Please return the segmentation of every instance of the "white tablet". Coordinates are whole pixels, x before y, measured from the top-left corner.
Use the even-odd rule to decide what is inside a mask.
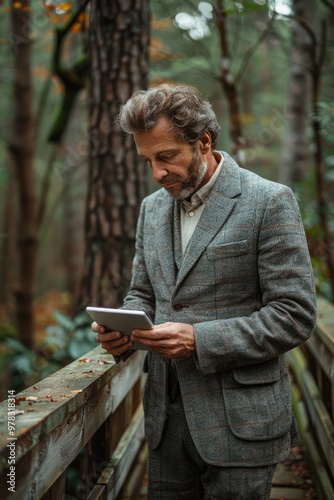
[[[117,309],[97,307],[87,307],[86,311],[96,323],[105,327],[108,329],[119,331],[125,335],[130,335],[132,330],[136,328],[141,329],[151,329],[154,325],[148,317],[145,312],[141,311],[133,310]],[[137,349],[145,350],[149,349],[138,342],[133,345],[132,349]]]

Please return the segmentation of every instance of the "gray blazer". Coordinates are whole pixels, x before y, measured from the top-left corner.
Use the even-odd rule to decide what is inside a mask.
[[[225,160],[218,178],[207,200],[205,209],[182,258],[181,252],[178,203],[163,188],[143,200],[138,225],[132,283],[124,303],[124,308],[144,310],[157,325],[167,321],[188,323],[194,325],[196,353],[192,358],[176,360],[176,365],[185,413],[191,435],[201,457],[208,463],[220,466],[259,466],[275,463],[285,458],[299,439],[291,405],[290,382],[284,353],[305,341],[313,332],[316,319],[316,305],[313,274],[299,208],[290,188],[263,179],[255,174],[241,168],[224,152]],[[148,377],[144,393],[145,425],[149,445],[154,448],[160,444],[167,415],[167,362],[158,354],[150,351],[147,358]]]

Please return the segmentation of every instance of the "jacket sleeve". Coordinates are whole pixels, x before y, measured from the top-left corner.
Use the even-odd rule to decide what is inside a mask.
[[[313,332],[316,321],[316,300],[313,273],[304,230],[298,205],[290,188],[283,186],[270,197],[266,205],[258,235],[257,266],[262,307],[248,317],[237,317],[194,324],[196,348],[195,359],[199,370],[206,374],[258,363],[270,360],[304,342]]]

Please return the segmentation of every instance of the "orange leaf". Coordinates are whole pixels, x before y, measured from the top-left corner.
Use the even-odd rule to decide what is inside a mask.
[[[2,11],[3,9],[3,13],[4,12],[8,13],[11,12],[11,8],[9,7],[3,7]]]
[[[61,3],[57,5],[57,8],[64,11],[68,11],[72,9],[72,5],[71,2],[63,2],[65,3]]]
[[[22,7],[22,3],[18,1],[17,1],[13,3],[13,7],[16,9],[18,9]]]
[[[80,13],[80,14],[77,19],[78,21],[79,22],[84,23],[87,19],[87,15],[84,12]]]
[[[82,29],[81,24],[77,23],[76,23],[72,26],[70,31],[73,32],[77,33],[82,31]]]

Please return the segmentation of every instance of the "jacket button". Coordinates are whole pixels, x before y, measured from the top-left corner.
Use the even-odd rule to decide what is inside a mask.
[[[173,309],[176,311],[179,311],[183,309],[183,305],[178,303],[177,303],[173,305]]]

